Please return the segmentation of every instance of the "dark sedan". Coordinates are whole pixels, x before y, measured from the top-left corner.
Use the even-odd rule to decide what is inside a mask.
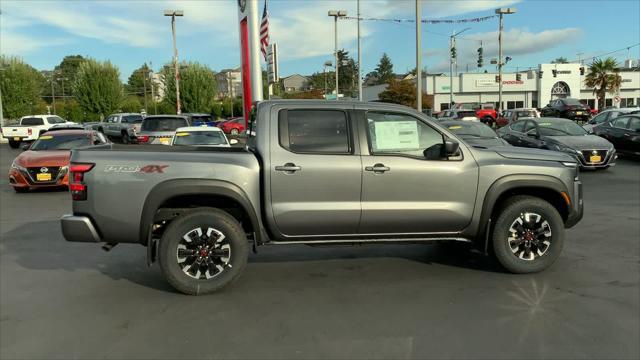
[[[640,114],[628,114],[626,115],[622,115],[616,118],[603,123],[599,126],[593,128],[594,133],[604,138],[613,143],[617,151],[622,153],[640,156]]]
[[[541,110],[541,116],[554,117],[586,121],[591,117],[590,108],[579,101],[580,100],[569,98],[564,98],[551,101],[548,105]]]
[[[502,139],[488,126],[480,122],[462,121],[449,120],[443,121],[440,124],[464,140],[468,144],[475,147],[487,148],[499,146],[509,146],[509,143]]]
[[[615,165],[616,151],[612,143],[601,137],[590,134],[581,127],[571,120],[556,118],[530,118],[520,120],[498,130],[499,135],[505,140],[514,146],[536,148],[560,151],[570,154],[577,159],[582,169],[590,169],[607,168]]]

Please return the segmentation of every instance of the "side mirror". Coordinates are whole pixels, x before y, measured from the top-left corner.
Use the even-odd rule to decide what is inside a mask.
[[[24,151],[29,150],[29,149],[31,145],[29,144],[23,144],[21,147],[22,150]]]
[[[236,139],[232,139],[230,140],[229,141],[230,145],[234,145],[238,144],[238,140]]]
[[[448,138],[446,139],[445,140],[445,155],[448,156],[454,156],[458,155],[459,149],[459,143],[455,140]]]

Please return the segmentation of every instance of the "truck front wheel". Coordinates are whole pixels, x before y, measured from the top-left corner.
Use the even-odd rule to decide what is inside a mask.
[[[191,295],[198,295],[214,292],[230,284],[240,276],[246,266],[249,246],[246,234],[237,220],[225,212],[217,209],[204,209],[186,213],[178,217],[169,224],[160,241],[159,252],[159,264],[166,279],[174,288],[183,293]]]
[[[557,260],[562,250],[564,239],[564,224],[562,218],[556,209],[548,202],[539,198],[528,196],[514,196],[507,201],[499,214],[493,229],[492,243],[495,256],[501,265],[507,270],[513,273],[532,273],[541,271],[549,267]]]

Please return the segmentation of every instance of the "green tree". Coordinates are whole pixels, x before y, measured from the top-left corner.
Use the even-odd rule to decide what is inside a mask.
[[[567,58],[563,57],[559,57],[550,62],[553,64],[568,64],[569,62]]]
[[[410,80],[405,80],[401,81],[391,80],[386,90],[379,94],[379,99],[383,102],[393,103],[414,107],[416,106],[416,85]],[[425,109],[433,107],[433,97],[423,93],[422,96],[422,104]]]
[[[214,101],[217,91],[217,83],[213,71],[209,68],[196,62],[183,62],[180,66],[180,88],[181,108],[182,112],[209,112]],[[162,70],[165,87],[165,100],[172,104],[176,105],[176,90],[174,70],[172,66],[165,66]]]
[[[218,119],[222,117],[223,112],[223,108],[222,103],[218,102],[215,102],[212,106],[210,113],[216,119]]]
[[[139,97],[134,95],[128,95],[122,102],[120,106],[120,111],[125,112],[136,113],[140,112],[143,107],[143,105],[141,102]]]
[[[165,99],[165,100],[162,101],[158,103],[157,108],[158,114],[167,115],[175,115],[176,113],[176,109],[175,104],[171,103]]]
[[[52,101],[52,94],[54,94],[56,98],[61,100],[65,97],[73,96],[73,90],[72,85],[75,80],[81,63],[85,61],[86,59],[80,55],[70,55],[64,57],[60,64],[55,67],[53,71],[43,71],[45,82],[43,91],[43,95],[50,104]]]
[[[342,50],[338,50],[339,72],[339,91],[346,97],[353,97],[357,92],[357,65],[353,59],[349,55],[348,51]]]
[[[602,109],[605,103],[606,93],[614,94],[619,91],[622,81],[619,71],[618,65],[615,59],[611,57],[609,57],[603,60],[601,59],[594,60],[589,66],[588,72],[585,78],[585,83],[587,87],[593,88],[593,93],[598,97],[598,107]]]
[[[380,60],[375,70],[375,73],[378,79],[376,83],[380,84],[390,83],[389,82],[394,79],[393,66],[391,60],[386,53],[384,53]]]
[[[82,109],[76,100],[72,98],[68,98],[61,102],[56,102],[56,114],[69,121],[80,123],[85,121]]]
[[[335,71],[327,71],[326,73],[322,72],[317,72],[313,74],[309,78],[309,82],[311,87],[315,90],[321,90],[324,95],[325,90],[326,88],[328,93],[331,93],[335,88]]]
[[[93,120],[97,116],[102,117],[117,110],[120,106],[123,99],[123,86],[119,78],[119,70],[109,62],[99,62],[93,59],[89,59],[81,63],[77,76],[73,85],[73,89],[76,99],[80,105],[84,112],[88,113]]]
[[[14,119],[26,115],[35,113],[37,109],[42,112],[40,97],[44,81],[42,75],[35,69],[18,58],[1,56],[0,59],[0,68],[4,69],[0,73],[0,85],[2,97],[3,116],[8,119]]]

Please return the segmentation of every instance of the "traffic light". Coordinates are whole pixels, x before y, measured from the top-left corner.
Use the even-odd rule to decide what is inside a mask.
[[[552,71],[553,77],[557,77],[557,70],[553,69]]]
[[[495,81],[496,83],[500,83],[500,75],[496,75],[495,77]]]
[[[456,49],[455,47],[451,47],[451,57],[452,59],[456,59],[457,56]]]
[[[516,81],[521,81],[521,75],[520,73],[516,73]]]
[[[477,49],[478,55],[478,60],[477,62],[478,68],[482,68],[483,66],[483,48],[481,47]]]
[[[584,67],[580,67],[580,75],[584,75],[585,73],[585,69]]]

